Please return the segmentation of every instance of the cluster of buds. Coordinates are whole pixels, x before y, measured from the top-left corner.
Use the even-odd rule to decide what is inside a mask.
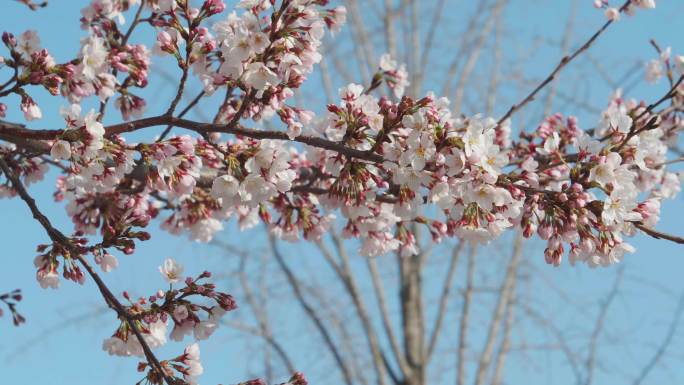
[[[147,184],[157,190],[180,196],[191,194],[200,175],[200,169],[202,165],[201,159],[195,155],[193,139],[189,136],[181,136],[172,138],[163,142],[139,146],[143,162],[150,170],[147,174]]]
[[[405,64],[398,65],[395,59],[394,61],[389,54],[386,54],[381,57],[379,66],[380,72],[389,88],[393,91],[395,97],[400,98],[403,96],[405,88],[409,85],[408,76]]]
[[[54,243],[50,245],[46,244],[38,245],[37,250],[40,254],[35,257],[34,261],[34,265],[37,269],[36,274],[36,279],[42,288],[46,288],[57,289],[60,284],[59,275],[60,259],[62,262],[62,276],[66,279],[78,283],[82,285],[85,281],[85,275],[78,262],[70,249],[58,243]],[[85,245],[88,241],[83,238],[74,238],[71,242],[77,245]]]
[[[351,156],[335,149],[286,147],[274,140],[256,140],[242,137],[224,142],[216,134],[207,139],[179,136],[149,144],[128,145],[118,136],[103,140],[103,127],[93,118],[71,119],[74,129],[66,129],[61,140],[69,140],[71,168],[59,195],[71,195],[70,212],[79,231],[92,233],[99,227],[112,239],[124,239],[131,226],[145,227],[160,209],[172,211],[162,226],[175,234],[187,229],[194,240],[209,241],[222,227],[222,221],[235,215],[244,229],[262,220],[274,235],[286,240],[319,239],[336,222],[331,211],[338,210],[346,220],[344,234],[362,239],[361,254],[372,256],[398,250],[404,255],[418,253],[415,237],[409,229],[411,221],[426,226],[436,242],[447,236],[485,244],[508,229],[518,227],[527,237],[535,233],[550,243],[545,254],[548,263],[559,264],[565,251],[570,250],[571,261],[581,260],[593,265],[607,265],[621,260],[623,252],[633,250],[623,239],[634,234],[636,225],[657,222],[660,200],[674,197],[679,190],[679,175],[665,170],[667,149],[682,128],[675,112],[661,116],[647,110],[645,104],[613,97],[592,136],[581,129],[576,118],[551,115],[531,133],[521,133],[519,141],[511,141],[509,123],[482,117],[452,118],[448,100],[430,95],[415,101],[407,96],[396,102],[368,94],[361,85],[350,85],[340,90],[341,104],[328,106],[329,114],[310,128],[310,132],[355,154]],[[420,212],[433,205],[445,217],[430,219]],[[143,177],[136,177],[135,168],[144,168]],[[648,198],[640,201],[637,194],[649,192]]]
[[[23,297],[19,288],[8,293],[0,294],[0,302],[2,302],[6,305],[12,316],[13,325],[18,326],[27,321],[17,310],[17,303],[21,301]],[[0,310],[0,317],[2,317],[3,313],[2,307]]]
[[[217,291],[215,284],[203,281],[212,275],[206,271],[195,278],[189,277],[183,278],[183,267],[172,259],[168,259],[158,268],[164,279],[172,285],[168,291],[160,290],[153,295],[132,301],[128,293],[124,292],[123,296],[129,303],[125,310],[133,321],[137,330],[143,337],[151,349],[163,345],[167,342],[167,326],[172,321],[173,327],[169,337],[175,341],[180,341],[191,332],[196,340],[206,339],[218,328],[220,318],[227,312],[233,310],[237,307],[235,300],[229,294]],[[113,335],[103,342],[103,347],[109,354],[122,356],[143,355],[142,347],[133,330],[129,319],[124,318]],[[173,283],[185,284],[181,289],[173,289]],[[213,305],[196,302],[202,299],[210,301]]]
[[[225,86],[245,91],[242,96],[229,96],[219,112],[217,131],[248,133],[226,141],[210,127],[202,127],[202,137],[176,136],[149,144],[127,144],[119,134],[108,134],[93,111],[82,118],[77,104],[64,112],[67,128],[51,143],[53,160],[70,162],[65,177],[60,182],[57,197],[66,199],[78,233],[93,234],[98,228],[105,237],[102,246],[132,252],[135,239],[146,239],[149,235],[132,227],[144,227],[161,211],[171,211],[162,227],[175,234],[186,230],[194,240],[209,241],[223,227],[221,222],[235,216],[243,229],[263,221],[274,235],[286,240],[319,239],[336,221],[335,211],[342,215],[345,236],[362,238],[361,254],[372,256],[399,250],[404,256],[419,252],[411,223],[426,226],[435,242],[449,236],[485,244],[509,229],[520,229],[527,237],[535,233],[548,242],[546,261],[557,265],[568,250],[573,260],[605,265],[619,261],[632,248],[623,241],[643,224],[655,225],[661,200],[673,197],[679,190],[679,175],[666,171],[666,154],[682,127],[676,109],[658,115],[643,104],[614,95],[593,132],[584,132],[575,118],[551,115],[532,133],[521,133],[518,141],[510,140],[510,122],[478,116],[452,117],[447,99],[430,94],[417,100],[406,97],[396,100],[372,95],[376,81],[367,88],[353,83],[340,90],[340,103],[328,105],[328,115],[315,120],[310,112],[283,104],[289,92],[319,59],[322,29],[343,20],[342,10],[319,11],[320,2],[286,1],[275,7],[268,2],[241,2],[245,12],[214,24],[214,37],[200,24],[223,8],[215,1],[194,9],[187,1],[150,3],[156,26],[169,35],[160,40],[187,45],[187,52],[207,59],[204,63],[213,87]],[[84,72],[93,76],[112,67],[121,72],[147,68],[146,56],[125,43],[110,47],[95,33],[83,42]],[[263,134],[236,126],[240,117],[264,118],[266,110],[274,111],[287,126],[287,138],[310,146],[284,146],[279,139],[256,139]],[[399,97],[407,82],[404,68],[385,54],[380,61],[380,77]],[[31,36],[16,46],[31,51]],[[216,51],[195,52],[195,45]],[[270,18],[259,17],[272,7]],[[680,102],[674,89],[671,99]]]
[[[328,1],[282,1],[280,6],[272,10],[271,17],[263,17],[262,13],[274,6],[271,1],[241,2],[238,6],[247,10],[238,17],[234,12],[226,20],[215,23],[213,27],[214,36],[205,33],[200,45],[191,39],[192,31],[184,42],[191,45],[190,52],[202,51],[202,55],[193,55],[193,70],[205,86],[205,91],[211,93],[220,87],[239,88],[245,92],[241,97],[244,101],[239,109],[226,109],[221,117],[224,122],[232,121],[239,112],[242,117],[250,117],[256,120],[267,118],[287,106],[283,103],[293,95],[293,89],[299,88],[313,68],[322,59],[319,51],[326,26],[333,31],[344,22],[346,13],[342,7],[325,11],[319,8]],[[209,48],[215,48],[215,52],[205,52]],[[169,41],[165,36],[162,41]]]
[[[0,157],[13,160],[8,164],[12,170],[20,179],[27,186],[42,180],[50,168],[43,160],[38,157],[28,156],[24,156],[17,148],[14,144],[10,144],[0,143]],[[0,183],[0,198],[11,198],[16,196],[16,191],[12,188],[9,180]]]

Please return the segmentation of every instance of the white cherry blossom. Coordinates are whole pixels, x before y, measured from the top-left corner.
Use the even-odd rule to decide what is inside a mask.
[[[158,267],[159,271],[166,281],[170,283],[178,283],[183,277],[183,266],[171,258],[167,258],[162,265]]]

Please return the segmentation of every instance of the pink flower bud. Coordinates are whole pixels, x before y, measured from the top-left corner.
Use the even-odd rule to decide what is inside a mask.
[[[547,223],[543,223],[543,224],[539,226],[538,231],[537,231],[539,236],[544,240],[549,240],[552,235],[554,231],[553,227],[549,224]]]

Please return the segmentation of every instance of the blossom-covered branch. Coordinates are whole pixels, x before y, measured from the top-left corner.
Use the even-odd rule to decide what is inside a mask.
[[[0,167],[5,175],[11,182],[16,191],[29,208],[33,216],[43,227],[53,242],[53,249],[60,248],[66,264],[67,258],[80,262],[96,283],[106,303],[124,319],[135,335],[142,350],[151,364],[168,385],[172,385],[176,382],[163,371],[161,365],[138,328],[134,323],[133,319],[100,278],[83,256],[84,251],[58,230],[52,226],[49,220],[38,208],[34,200],[28,193],[19,179],[10,169],[4,160],[0,158]],[[55,279],[53,261],[44,261],[40,256],[36,259],[36,263],[50,268],[46,273],[44,267],[37,272],[40,280],[42,284],[54,285]],[[83,283],[84,277],[78,266],[72,261],[72,267],[69,276],[76,281]]]

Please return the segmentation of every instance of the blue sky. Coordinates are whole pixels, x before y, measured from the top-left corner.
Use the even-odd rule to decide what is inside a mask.
[[[46,241],[46,237],[20,200],[0,200],[0,241],[3,245],[0,292],[21,288],[25,297],[19,308],[29,321],[19,329],[11,327],[7,318],[0,319],[0,367],[4,383],[20,385],[37,384],[131,384],[138,380],[135,359],[110,358],[101,349],[101,341],[112,333],[116,324],[113,314],[106,310],[92,283],[88,282],[82,287],[65,281],[58,291],[41,290],[34,279],[35,270],[32,263],[36,244]],[[684,253],[682,247],[641,235],[632,240],[638,251],[625,259],[625,283],[607,319],[608,331],[602,346],[602,355],[619,358],[619,363],[608,360],[595,383],[622,383],[633,377],[665,333],[676,304],[676,298],[683,290]],[[602,108],[612,90],[604,78],[619,79],[635,62],[655,57],[647,39],[654,38],[663,46],[672,46],[674,52],[684,53],[684,3],[660,0],[656,10],[639,12],[636,17],[626,17],[608,30],[586,56],[561,78],[564,82],[561,90],[586,97],[586,102]],[[155,268],[167,257],[173,256],[184,264],[188,273],[198,273],[206,268],[218,272],[226,266],[227,258],[218,249],[169,235],[152,224],[152,240],[142,245],[134,256],[119,256],[120,269],[103,277],[116,293],[124,289],[140,295],[152,293],[164,283]],[[562,35],[571,1],[561,0],[512,1],[507,11],[506,31],[512,43],[506,53],[522,55],[535,45],[539,48],[520,65],[524,76],[542,78],[559,59],[557,43]],[[569,303],[550,290],[545,307],[563,319],[558,327],[572,330],[584,328],[583,307],[588,313],[596,310],[594,300],[606,294],[615,278],[615,268],[593,270],[565,265],[555,269],[541,263],[541,248],[534,244],[528,245],[528,257],[539,272],[574,299]],[[48,8],[34,13],[15,3],[5,1],[2,29],[19,34],[29,26],[39,31],[43,43],[60,62],[74,55],[84,32],[79,29],[78,16],[84,1],[52,2]],[[214,338],[201,345],[206,374],[202,378],[202,384],[232,383],[260,374],[254,350],[235,332],[223,327]],[[507,370],[509,383],[570,383],[567,363],[543,353],[530,353],[528,361],[522,360]],[[297,368],[307,373],[314,384],[325,379],[330,365],[316,362],[318,348],[286,333],[284,338],[297,360]],[[646,383],[684,383],[683,329],[679,331],[665,364]],[[71,226],[62,206],[51,201],[55,174],[49,174],[45,181],[30,189],[43,210],[60,229],[69,230]],[[603,21],[602,13],[592,8],[589,0],[580,0],[571,46],[575,46],[598,28]],[[227,242],[259,250],[265,247],[265,239],[259,229],[240,234],[234,223],[228,223],[220,238]],[[684,231],[679,215],[684,212],[684,203],[680,197],[665,204],[658,229],[682,235]],[[59,108],[64,102],[57,98],[37,99],[49,101],[41,106],[45,118],[32,126],[43,128],[60,127]],[[146,94],[165,96],[152,99],[151,113],[162,108],[173,89],[154,78]],[[665,84],[646,86],[641,81],[628,94],[652,101],[665,92]],[[590,127],[597,117],[559,101],[556,105],[558,111],[579,116],[583,127]],[[307,266],[310,247],[302,245],[286,248],[295,266]],[[520,86],[519,96],[510,90],[496,107],[498,116],[521,95],[530,89]],[[448,1],[444,17],[461,21],[468,13],[457,12],[462,1]],[[276,316],[281,327],[304,322],[285,309]],[[159,350],[161,358],[176,355],[183,348],[178,343]],[[439,53],[453,47],[452,36],[445,35],[438,38]],[[543,341],[552,337],[531,330],[530,339]],[[308,96],[321,95],[317,84],[306,89]],[[152,35],[143,33],[132,40],[149,43]],[[218,279],[228,286],[235,285],[230,276]],[[533,116],[536,109],[531,107],[525,116]],[[630,79],[642,79],[640,72]],[[499,252],[497,244],[490,253]],[[443,383],[454,382],[447,376]],[[627,351],[626,341],[632,342]]]

